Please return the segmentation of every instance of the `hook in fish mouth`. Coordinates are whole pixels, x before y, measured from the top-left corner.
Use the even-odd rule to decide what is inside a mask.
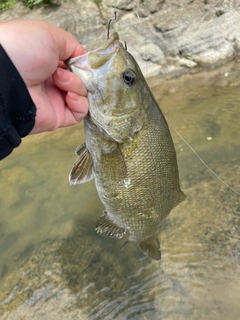
[[[114,9],[114,17],[110,19],[109,19],[108,23],[107,36],[107,40],[109,40],[110,36],[110,29],[111,23],[112,21],[116,21],[117,19],[117,11],[115,7]],[[124,42],[124,47],[127,52],[127,45],[125,40]]]
[[[97,49],[93,51],[93,52],[101,54],[109,54],[115,51],[119,46],[119,36],[117,32],[113,32],[113,33],[110,38],[110,30],[111,22],[116,20],[117,18],[117,11],[115,7],[114,9],[114,17],[110,19],[109,20],[108,24],[107,37],[107,41],[101,46]],[[77,61],[78,61],[80,57],[76,57],[74,58],[70,58],[64,61],[65,64],[67,68],[71,71],[72,71],[71,65],[72,65]],[[125,40],[124,42],[124,47],[127,52],[127,45]],[[83,57],[87,56],[88,53],[87,53],[82,56]],[[82,58],[82,60],[86,60],[86,58]]]
[[[107,39],[109,39],[110,35],[109,37],[110,32],[110,28],[111,22],[116,20],[117,18],[117,11],[115,7],[114,10],[114,17],[110,19],[109,18],[108,26],[107,35]]]

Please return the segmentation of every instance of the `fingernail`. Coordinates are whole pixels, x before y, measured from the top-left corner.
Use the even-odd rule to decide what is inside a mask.
[[[78,101],[79,99],[79,95],[74,92],[69,91],[68,94],[69,97],[73,100]]]
[[[62,82],[66,82],[69,81],[70,77],[70,72],[61,68],[57,68],[56,73],[60,81],[61,80]]]

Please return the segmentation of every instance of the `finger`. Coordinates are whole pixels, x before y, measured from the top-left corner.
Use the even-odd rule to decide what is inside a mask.
[[[77,123],[79,122],[87,115],[88,111],[88,100],[86,97],[80,96],[73,92],[68,92],[66,96],[66,103],[75,119]],[[72,119],[66,113],[66,122],[72,121]],[[65,124],[68,125],[70,124]]]
[[[54,38],[58,45],[59,53],[59,60],[63,61],[69,58],[70,57],[75,57],[82,54],[86,53],[86,49],[80,45],[78,41],[73,35],[62,29],[57,27],[53,27],[52,32],[54,36]]]
[[[75,74],[67,70],[61,68],[57,68],[52,77],[53,80],[56,86],[60,88],[61,90],[74,92],[79,95],[83,96],[87,96],[87,91],[83,83],[79,77]]]
[[[62,68],[63,69],[68,69],[66,65],[63,61],[59,61],[58,63],[58,67]]]

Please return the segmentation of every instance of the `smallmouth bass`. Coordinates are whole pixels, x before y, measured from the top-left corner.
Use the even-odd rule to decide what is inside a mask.
[[[94,178],[98,194],[105,208],[103,213],[98,220],[95,228],[97,233],[112,237],[122,238],[128,232],[128,241],[136,241],[144,253],[154,260],[161,260],[161,251],[158,237],[161,221],[167,217],[171,210],[185,198],[184,193],[180,190],[178,169],[175,149],[167,123],[136,61],[119,40],[119,35],[115,32],[101,47],[82,56],[70,59],[67,63],[69,69],[80,77],[87,88],[89,103],[89,112],[84,121],[84,127],[86,142],[77,149],[76,153],[79,157],[73,166],[69,176],[70,184],[77,184],[86,182]]]

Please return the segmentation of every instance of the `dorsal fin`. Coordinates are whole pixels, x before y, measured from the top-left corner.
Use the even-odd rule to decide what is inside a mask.
[[[76,162],[75,162],[71,171],[69,175],[69,181],[70,185],[80,184],[91,180],[94,176],[93,169],[93,165],[91,156],[87,148],[85,143],[83,144],[77,148],[75,152],[79,157]]]
[[[125,227],[118,226],[116,222],[111,220],[111,219],[107,213],[107,211],[104,211],[103,213],[97,221],[95,228],[96,232],[99,234],[111,237],[122,238],[124,235],[126,231]]]

